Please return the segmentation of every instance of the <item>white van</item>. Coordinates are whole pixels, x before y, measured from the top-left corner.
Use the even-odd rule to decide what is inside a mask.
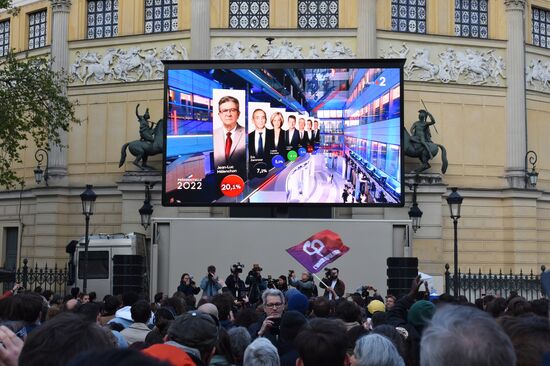
[[[108,294],[116,295],[131,291],[147,294],[149,287],[149,275],[150,261],[145,235],[138,233],[121,234],[102,234],[89,236],[87,279],[87,292],[95,291],[99,300]],[[66,251],[70,254],[69,267],[71,280],[69,282],[69,287],[78,287],[82,292],[84,271],[85,237],[77,241],[73,240],[69,244]]]

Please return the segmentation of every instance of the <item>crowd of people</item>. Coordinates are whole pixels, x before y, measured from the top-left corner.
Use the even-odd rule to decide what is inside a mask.
[[[399,297],[391,295],[381,296],[373,286],[366,286],[353,293],[347,292],[337,268],[328,269],[318,288],[310,273],[303,273],[299,279],[291,270],[288,276],[264,279],[261,275],[262,268],[257,264],[242,280],[243,266],[237,262],[224,282],[218,278],[215,266],[208,266],[207,273],[197,285],[190,274],[184,272],[176,292],[170,296],[155,294],[152,304],[139,294],[130,292],[119,296],[107,295],[99,302],[94,293],[84,294],[75,289],[65,297],[38,288],[33,291],[19,291],[17,286],[0,297],[0,366],[122,365],[169,366],[211,365],[276,366],[403,366],[504,365],[539,366],[548,364],[550,353],[549,301],[545,298],[529,301],[515,294],[508,297],[486,296],[471,304],[464,298],[444,294],[432,300],[423,289],[428,286],[419,277],[414,280],[408,293]]]

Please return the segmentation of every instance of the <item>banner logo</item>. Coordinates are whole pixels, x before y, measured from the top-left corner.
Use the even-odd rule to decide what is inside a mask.
[[[309,255],[311,256],[317,254],[317,255],[321,255],[322,251],[325,247],[324,243],[320,240],[316,239],[312,241],[306,241],[303,246],[303,251]]]

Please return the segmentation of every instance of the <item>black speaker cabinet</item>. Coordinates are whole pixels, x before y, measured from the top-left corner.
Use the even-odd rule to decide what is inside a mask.
[[[145,272],[144,257],[137,255],[115,255],[113,258],[113,295],[122,294],[128,292],[133,292],[140,293],[144,291],[144,278]]]
[[[407,294],[410,290],[412,280],[415,279],[418,274],[418,258],[414,257],[387,257],[387,280],[388,294],[391,294],[399,298],[401,296]]]

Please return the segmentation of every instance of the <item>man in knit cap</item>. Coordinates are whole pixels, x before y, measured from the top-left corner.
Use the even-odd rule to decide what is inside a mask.
[[[385,306],[383,302],[379,300],[371,300],[367,306],[367,309],[370,315],[374,315],[377,312],[384,312],[385,310]]]
[[[180,359],[185,360],[185,363],[178,363],[177,365],[194,365],[199,366],[208,365],[215,352],[215,348],[218,338],[219,327],[215,318],[209,314],[198,311],[190,311],[175,319],[168,330],[164,344],[157,344],[143,350],[144,353],[161,360],[165,360],[171,362],[171,358],[174,353],[180,354]]]
[[[298,356],[298,352],[294,343],[294,341],[298,333],[306,326],[308,322],[305,316],[297,311],[291,310],[285,312],[282,317],[280,329],[280,337],[277,346],[280,357],[281,366],[295,366]]]
[[[302,293],[297,291],[297,292],[292,294],[288,297],[288,301],[287,310],[290,311],[297,311],[304,315],[308,316],[307,315],[309,308],[309,301],[307,297],[303,294]]]
[[[411,307],[408,312],[407,317],[408,322],[421,332],[427,323],[433,316],[435,312],[435,304],[425,300],[421,300],[414,303]]]

